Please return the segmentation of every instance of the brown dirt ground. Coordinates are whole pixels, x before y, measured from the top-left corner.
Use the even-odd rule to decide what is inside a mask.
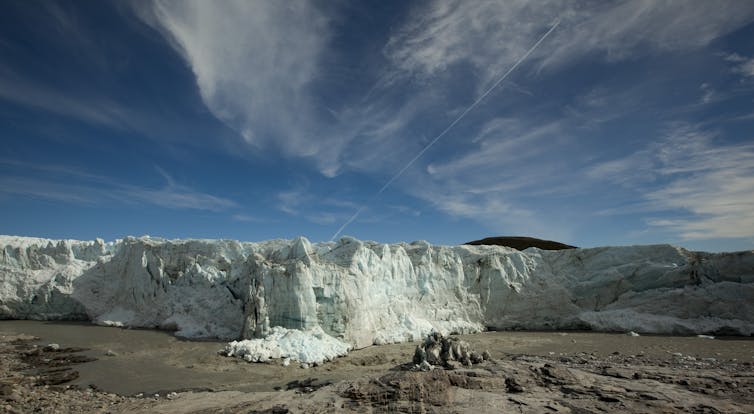
[[[14,321],[0,321],[0,412],[159,412],[163,413],[340,412],[553,412],[575,413],[608,412],[754,412],[754,341],[749,338],[708,339],[693,337],[638,336],[581,332],[493,332],[462,336],[475,350],[489,350],[493,360],[478,365],[451,370],[439,369],[426,373],[406,370],[416,344],[397,344],[361,349],[330,363],[307,369],[276,364],[251,364],[216,354],[224,343],[183,341],[164,332],[110,328],[73,323]],[[60,345],[58,349],[46,347],[50,342]]]

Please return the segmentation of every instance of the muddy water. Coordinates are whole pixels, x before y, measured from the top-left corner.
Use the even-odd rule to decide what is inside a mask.
[[[150,394],[175,390],[198,389],[252,391],[271,391],[292,381],[313,377],[322,380],[338,381],[368,374],[383,372],[410,360],[415,344],[410,343],[372,347],[352,352],[348,356],[322,366],[306,369],[295,366],[283,367],[276,364],[250,364],[237,359],[220,356],[217,352],[224,347],[225,342],[185,341],[161,331],[112,328],[79,323],[27,321],[0,321],[0,333],[25,333],[40,337],[40,344],[57,343],[63,347],[81,347],[90,349],[84,354],[97,358],[97,361],[76,365],[81,377],[74,384],[85,386],[92,384],[104,391],[128,395],[142,392]],[[650,357],[665,358],[674,353],[701,358],[713,358],[722,361],[754,362],[754,341],[749,338],[706,339],[693,337],[648,336],[632,337],[622,334],[611,334],[580,332],[490,332],[463,336],[476,350],[489,350],[494,359],[516,354],[555,356],[565,356],[586,352],[602,357],[617,352],[627,355],[643,354]],[[105,355],[112,350],[113,356]]]

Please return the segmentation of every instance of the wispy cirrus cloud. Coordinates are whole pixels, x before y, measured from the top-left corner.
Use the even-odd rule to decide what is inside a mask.
[[[312,223],[324,226],[329,226],[343,222],[357,209],[361,207],[358,203],[346,199],[331,197],[322,197],[313,190],[304,182],[290,189],[279,192],[275,197],[278,210],[292,217],[297,217]],[[417,217],[421,215],[421,211],[415,208],[399,204],[385,204],[378,207],[366,206],[363,210],[364,216],[359,220],[363,223],[377,223],[398,218],[406,218]]]
[[[133,186],[124,186],[108,195],[111,197],[127,203],[146,204],[152,204],[161,207],[172,209],[182,209],[205,210],[217,212],[240,206],[235,201],[225,198],[197,191],[189,187],[180,185],[169,185],[162,188],[153,189]]]
[[[418,76],[432,76],[458,64],[470,64],[483,80],[482,84],[488,83],[502,68],[522,55],[533,39],[550,25],[554,19],[561,19],[561,24],[557,32],[532,58],[541,60],[540,66],[557,66],[582,57],[587,54],[600,54],[607,60],[624,60],[640,55],[700,47],[754,20],[754,5],[735,1],[714,2],[654,1],[650,0],[606,2],[547,1],[534,3],[526,1],[486,2],[466,2],[458,0],[436,0],[417,6],[405,25],[388,42],[385,52],[399,70]]]
[[[425,118],[444,119],[450,108],[439,105],[456,83],[455,77],[446,75],[452,67],[469,67],[475,76],[466,78],[478,91],[488,86],[494,78],[511,66],[557,18],[562,25],[531,59],[543,67],[556,67],[589,54],[598,54],[611,61],[662,51],[680,50],[702,46],[754,19],[754,4],[696,2],[692,8],[683,2],[626,1],[610,3],[556,2],[471,2],[440,0],[417,4],[385,39],[384,60],[376,70],[378,79],[363,79],[375,83],[367,95],[331,109],[315,95],[319,81],[340,62],[329,60],[330,68],[323,60],[332,39],[332,6],[326,11],[321,4],[305,2],[226,1],[217,2],[157,0],[148,11],[140,10],[141,17],[162,32],[193,70],[202,100],[214,115],[239,133],[249,147],[258,151],[276,150],[289,157],[310,159],[321,173],[332,178],[346,169],[382,173],[395,168],[417,138],[411,126]],[[418,87],[406,78],[422,78],[426,88]]]
[[[316,90],[326,73],[344,62],[322,60],[332,42],[333,24],[319,3],[158,1],[145,18],[165,35],[193,71],[203,102],[216,117],[236,131],[252,151],[277,151],[288,157],[310,159],[320,173],[331,178],[347,170],[388,178],[451,118],[454,113],[508,69],[557,18],[562,24],[521,69],[529,79],[558,72],[577,62],[624,62],[700,48],[754,21],[754,4],[736,2],[628,1],[608,2],[470,2],[439,0],[417,3],[384,39],[383,60],[375,59],[374,77],[357,78],[372,85],[366,94],[354,94],[335,105],[317,98]],[[635,140],[648,147],[638,153],[595,164],[603,155],[578,135],[586,129],[597,129],[647,105],[652,87],[632,81],[631,86],[613,84],[591,85],[590,91],[557,111],[545,107],[538,115],[512,104],[499,105],[493,116],[466,127],[464,143],[448,154],[418,163],[400,188],[452,216],[474,218],[509,225],[527,224],[527,228],[546,228],[522,199],[546,195],[566,195],[593,190],[595,183],[611,182],[634,189],[660,210],[675,208],[660,190],[672,187],[648,187],[647,182],[661,177],[681,185],[681,174],[692,175],[708,188],[715,179],[713,172],[669,172],[668,166],[681,164],[654,158],[652,138]],[[335,206],[301,188],[277,193],[278,210],[317,223],[331,224],[346,219],[358,206]],[[714,104],[716,89],[710,84],[699,88],[702,103]],[[523,81],[513,84],[517,95],[536,97]],[[728,58],[743,75],[748,67],[742,57]],[[465,88],[475,91],[470,94],[457,91],[461,77]],[[696,215],[715,210],[697,205]]]
[[[427,172],[433,177],[442,179],[455,178],[465,180],[481,171],[498,170],[498,174],[487,176],[490,182],[500,182],[504,177],[499,174],[506,170],[510,175],[509,179],[518,178],[517,169],[544,152],[551,151],[554,137],[563,132],[562,122],[556,121],[543,125],[536,126],[528,125],[511,118],[498,118],[486,122],[481,128],[480,133],[470,141],[477,145],[471,148],[463,155],[450,161],[431,163],[427,166]],[[484,175],[476,179],[482,180]]]
[[[92,194],[89,187],[63,183],[51,182],[46,180],[27,177],[11,177],[5,176],[0,178],[0,195],[28,197],[79,205],[94,205],[99,199]]]
[[[357,204],[347,200],[342,200],[330,197],[322,197],[313,192],[309,189],[307,184],[301,184],[291,189],[279,192],[275,197],[277,202],[277,209],[290,216],[300,217],[309,222],[322,225],[331,225],[341,220],[345,220],[350,212],[359,206]]]
[[[264,219],[253,215],[245,214],[235,214],[230,217],[234,220],[239,222],[258,223],[262,223],[267,222],[270,220],[268,219]]]
[[[100,30],[98,21],[92,25],[91,16],[75,5],[69,3],[52,1],[37,4],[28,9],[20,3],[7,5],[9,15],[16,13],[23,23],[14,28],[15,33],[0,44],[3,59],[0,63],[0,100],[34,114],[35,119],[42,119],[40,112],[119,132],[136,132],[140,135],[162,141],[166,139],[170,114],[154,95],[145,99],[135,91],[144,84],[134,84],[132,76],[139,79],[144,66],[137,61],[143,57],[143,50],[128,48],[127,36],[117,37],[107,30]],[[50,49],[40,48],[41,43]],[[19,42],[14,36],[25,40]]]
[[[64,165],[55,165],[28,163],[11,160],[0,159],[0,167],[5,170],[0,178],[0,195],[28,197],[81,205],[95,205],[109,203],[118,203],[130,205],[151,205],[171,209],[188,209],[213,211],[217,212],[239,207],[238,203],[230,199],[198,191],[187,186],[178,184],[161,168],[157,167],[157,171],[167,181],[163,187],[151,188],[123,183],[109,177],[92,174],[78,168]]]
[[[739,74],[745,77],[754,77],[754,58],[747,57],[734,53],[733,53],[726,56],[725,59],[733,64],[733,72]]]
[[[83,121],[87,123],[118,128],[124,128],[133,123],[134,114],[112,100],[98,97],[84,99],[71,96],[70,94],[53,87],[49,87],[19,75],[9,68],[0,65],[0,98],[17,104],[42,110]]]
[[[140,10],[141,17],[160,30],[182,56],[194,73],[200,94],[208,109],[219,119],[238,132],[250,147],[266,150],[277,150],[288,156],[317,159],[319,154],[328,146],[328,137],[317,134],[321,131],[314,98],[308,88],[318,75],[321,65],[320,56],[328,40],[328,17],[312,2],[225,1],[219,2],[158,0],[153,2],[150,10]]]
[[[553,220],[541,214],[548,209],[547,202],[531,202],[532,198],[542,200],[555,194],[571,194],[580,183],[576,180],[573,165],[553,157],[553,154],[561,152],[571,144],[567,138],[569,132],[568,118],[562,118],[540,125],[525,120],[510,118],[497,118],[489,121],[479,128],[479,133],[471,139],[468,150],[448,160],[436,161],[429,164],[425,171],[414,171],[407,179],[411,193],[450,216],[474,220],[497,232],[526,234],[569,240],[572,236],[568,225],[559,224],[555,227]]]
[[[632,177],[630,184],[632,189],[640,194],[644,201],[638,206],[644,213],[677,212],[675,218],[650,218],[647,223],[654,228],[669,230],[686,240],[744,237],[754,235],[754,150],[754,144],[747,143],[727,144],[719,142],[719,134],[686,124],[677,124],[670,127],[663,139],[627,157],[599,164],[590,171],[591,178],[608,180],[621,185],[627,184],[626,177]],[[635,210],[629,207],[625,212],[631,213]],[[635,171],[641,171],[643,175],[636,176]],[[618,209],[613,213],[620,214],[622,210]]]

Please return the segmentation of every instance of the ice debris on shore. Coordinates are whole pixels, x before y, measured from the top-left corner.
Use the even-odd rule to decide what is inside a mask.
[[[487,329],[588,329],[603,331],[667,334],[754,335],[754,252],[722,253],[717,254],[693,252],[669,245],[612,247],[547,251],[531,248],[521,251],[499,246],[438,246],[423,242],[383,244],[345,237],[336,242],[311,243],[305,238],[248,243],[229,240],[169,240],[147,237],[122,239],[113,242],[61,240],[0,236],[0,319],[79,319],[112,326],[166,329],[186,338],[263,339],[279,332],[275,327],[302,332],[318,328],[331,338],[358,349],[374,344],[421,340],[433,330],[444,334],[477,332]],[[289,340],[289,336],[274,336],[268,341]],[[298,346],[314,346],[309,342],[301,341]],[[263,346],[259,352],[273,352]]]
[[[346,355],[351,349],[351,345],[328,335],[319,327],[306,330],[287,329],[278,326],[272,328],[270,332],[263,338],[237,341],[233,341],[226,345],[223,354],[230,357],[238,357],[250,362],[266,362],[272,359],[279,359],[296,361],[305,364],[316,364],[332,360],[338,357]]]

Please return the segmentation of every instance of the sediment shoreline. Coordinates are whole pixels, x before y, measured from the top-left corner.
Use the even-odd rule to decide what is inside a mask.
[[[474,349],[489,351],[493,359],[482,364],[450,370],[439,368],[426,373],[407,370],[415,342],[369,347],[308,370],[276,363],[252,364],[217,354],[223,343],[184,341],[160,331],[122,329],[61,322],[0,321],[0,360],[2,364],[2,409],[6,412],[166,412],[322,412],[330,410],[345,412],[482,412],[505,409],[527,412],[582,412],[613,411],[654,412],[750,412],[754,410],[754,339],[741,337],[713,339],[695,337],[643,336],[581,332],[492,332],[462,336]]]

